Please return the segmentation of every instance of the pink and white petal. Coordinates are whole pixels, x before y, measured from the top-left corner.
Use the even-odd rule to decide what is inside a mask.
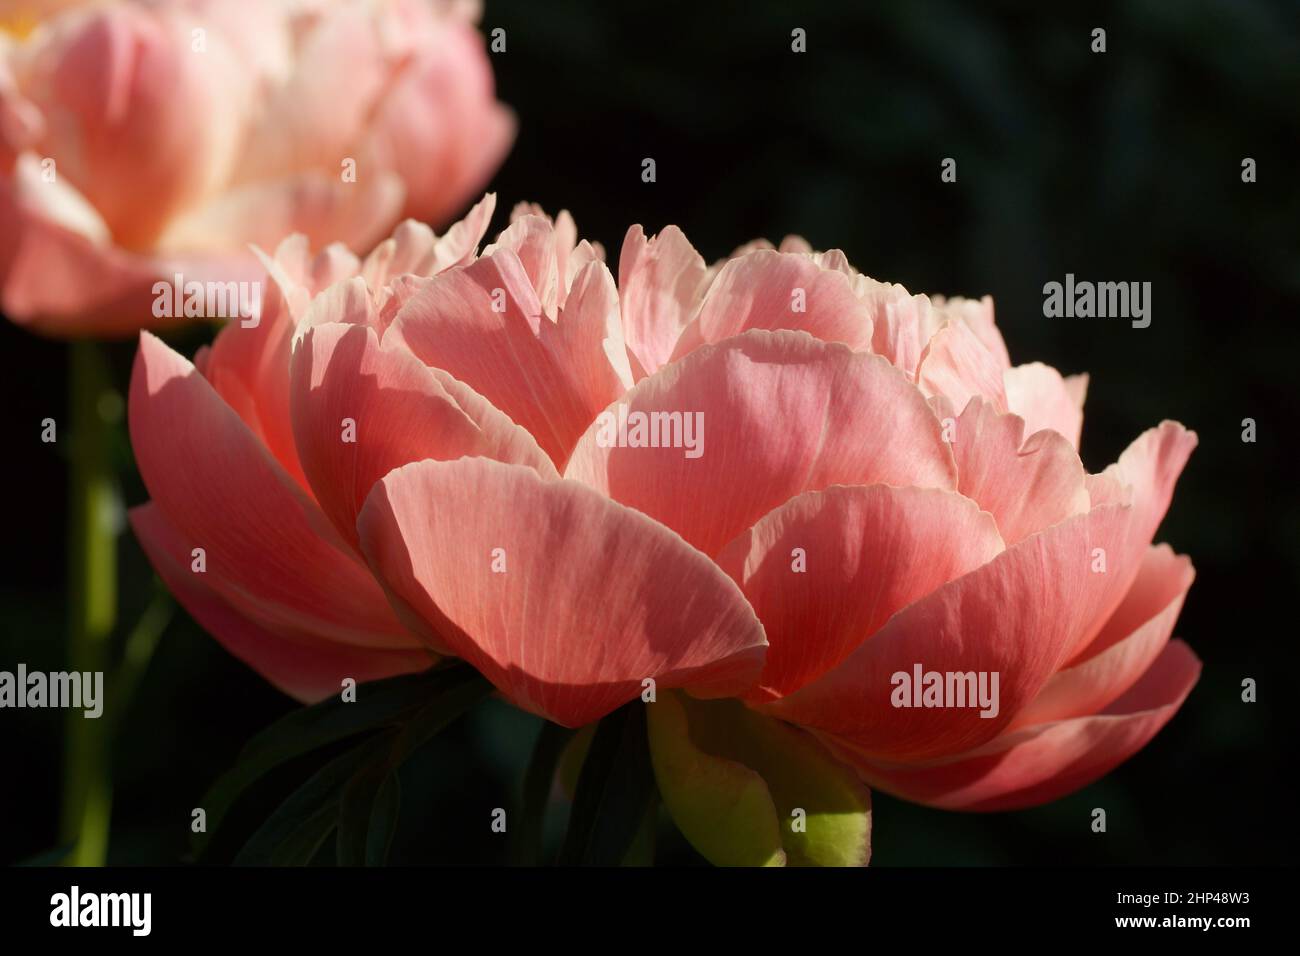
[[[1038,696],[1012,721],[1011,729],[1097,713],[1130,688],[1149,667],[1167,643],[1195,575],[1189,558],[1175,554],[1166,544],[1149,548],[1137,579],[1099,634],[1084,650],[1081,655],[1051,677]]]
[[[860,280],[861,294],[871,313],[873,320],[872,351],[883,356],[910,376],[914,377],[925,348],[933,332],[931,327],[935,321],[935,311],[926,295],[912,295],[901,285],[877,282],[864,277]]]
[[[434,260],[430,268],[417,271],[418,275],[432,275],[457,266],[465,265],[472,261],[487,229],[495,209],[496,193],[488,193],[473,206],[463,219],[453,225],[438,239],[434,249]]]
[[[692,319],[707,286],[707,269],[704,261],[679,228],[671,225],[647,240],[641,225],[632,225],[626,234],[620,256],[618,286],[620,291],[623,328],[628,351],[633,360],[635,377],[639,379],[656,371],[668,362],[683,330]]]
[[[911,801],[945,809],[975,811],[1005,811],[1040,805],[1065,796],[1095,781],[1143,748],[1176,713],[1199,678],[1201,663],[1182,641],[1170,641],[1136,685],[1102,713],[1033,726],[1004,734],[982,748],[948,762],[922,767],[884,765],[853,759],[852,753],[832,744],[842,758],[849,759],[872,786]]]
[[[727,262],[707,289],[695,320],[694,334],[680,339],[673,355],[677,360],[701,343],[713,344],[752,329],[805,331],[824,341],[842,343],[855,350],[869,349],[872,337],[872,321],[866,306],[858,299],[844,273],[822,267],[806,255],[759,250]]]
[[[351,678],[359,683],[424,670],[437,662],[437,656],[420,647],[401,650],[357,647],[324,639],[315,634],[260,621],[230,604],[204,582],[206,577],[192,572],[187,541],[167,524],[156,504],[151,503],[131,509],[129,520],[149,560],[169,590],[194,619],[231,653],[283,692],[303,703],[313,703],[340,692],[344,679]]]
[[[1108,602],[1116,578],[1091,571],[1093,548],[1113,548],[1126,532],[1126,508],[1110,506],[1068,519],[1007,549],[983,566],[944,585],[900,611],[835,669],[790,695],[761,706],[766,713],[833,735],[874,759],[909,762],[944,757],[982,745],[997,736],[1046,683],[1102,604]],[[895,675],[912,676],[918,664],[924,672],[984,674],[990,688],[994,673],[998,680],[995,712],[983,717],[979,706],[945,707],[895,706],[894,694],[907,687]]]
[[[228,603],[270,625],[283,626],[339,642],[373,647],[408,648],[412,640],[386,605],[377,582],[320,511],[192,365],[152,335],[142,333],[130,387],[129,420],[132,443],[142,477],[156,506],[189,547],[205,549],[207,583]]]
[[[321,248],[337,240],[355,250],[366,251],[385,237],[400,218],[406,189],[400,178],[391,172],[377,171],[352,183],[342,182],[337,174],[310,170],[289,174],[280,179],[248,183],[216,196],[209,202],[173,220],[159,240],[159,248],[168,253],[212,252],[249,244],[271,249],[292,232],[305,234],[312,248]]]
[[[1031,434],[1041,429],[1051,429],[1063,435],[1077,450],[1082,429],[1083,415],[1082,407],[1087,381],[1086,375],[1064,379],[1056,369],[1038,362],[1007,369],[1003,377],[1009,409],[1026,420],[1027,432]]]
[[[295,26],[298,53],[292,74],[276,85],[244,141],[244,153],[236,167],[240,182],[250,183],[278,179],[308,168],[329,169],[336,181],[343,158],[358,155],[350,149],[391,79],[374,16],[364,5],[324,5],[315,16],[302,18]],[[353,187],[367,179],[363,173]]]
[[[545,481],[530,469],[479,458],[446,462],[421,461],[393,471],[375,486],[358,519],[363,549],[404,620],[472,663],[516,705],[571,728],[594,721],[641,693],[644,679],[654,678],[660,688],[681,687],[700,696],[731,696],[747,688],[760,672],[765,644],[762,628],[737,587],[711,561],[652,520],[570,481]]]
[[[558,478],[554,467],[529,434],[479,397],[463,406],[443,384],[451,376],[431,369],[403,349],[382,348],[375,330],[361,325],[327,324],[309,329],[295,349],[292,361],[291,404],[294,433],[302,464],[321,507],[344,538],[357,547],[356,518],[373,484],[394,468],[418,460],[484,456],[532,467],[545,477]],[[457,390],[463,395],[469,390],[461,384]]]
[[[480,191],[505,156],[514,138],[516,125],[513,113],[494,100],[492,69],[482,51],[482,39],[471,26],[449,23],[409,58],[387,86],[371,120],[355,142],[353,155],[363,154],[374,167],[394,171],[409,185],[403,215],[440,225],[446,222]]]
[[[620,317],[618,291],[608,267],[601,261],[592,259],[577,273],[559,315],[557,348],[572,359],[569,369],[582,408],[600,408],[612,398],[625,392],[634,384],[624,341]]]
[[[591,321],[557,323],[547,319],[520,260],[511,249],[501,249],[463,268],[450,270],[425,281],[399,312],[383,336],[384,347],[405,346],[427,365],[442,369],[474,389],[531,434],[559,468],[566,461],[575,442],[599,411],[622,391],[622,385],[609,363],[603,342],[605,333],[598,310],[574,312]]]
[[[473,257],[490,221],[495,205],[495,194],[487,194],[470,211],[465,218],[451,226],[445,235],[439,237],[424,223],[408,219],[399,224],[391,237],[380,243],[365,260],[361,273],[371,289],[379,293],[391,282],[407,275],[428,277],[455,266],[467,264]]]
[[[213,33],[202,57],[190,51],[191,31],[198,24],[176,5],[95,4],[74,15],[54,19],[24,49],[23,84],[47,118],[39,152],[57,161],[59,178],[75,184],[109,226],[117,243],[133,250],[151,249],[166,223],[225,183],[241,139],[251,91],[244,69],[222,36]]]
[[[856,352],[800,332],[753,330],[714,346],[705,346],[642,381],[592,423],[575,448],[565,474],[673,528],[694,546],[711,555],[771,510],[800,493],[839,484],[884,484],[955,488],[955,464],[926,401],[905,375],[878,356]],[[680,413],[681,435],[668,435],[671,447],[629,447],[613,433],[625,406],[629,422],[633,416]],[[683,446],[689,437],[695,450]],[[693,437],[686,429],[700,427]]]
[[[525,271],[545,314],[552,320],[556,318],[560,292],[561,275],[557,261],[555,226],[548,217],[534,215],[526,215],[515,220],[499,235],[496,242],[484,248],[484,256],[489,256],[501,249],[510,249],[516,254]]]
[[[716,561],[738,584],[763,624],[770,645],[755,700],[763,700],[793,692],[836,666],[896,612],[948,582],[987,563],[1005,548],[992,517],[967,498],[945,490],[876,485],[838,486],[799,495],[769,513],[721,550]]]
[[[1004,539],[1011,545],[1068,517],[1088,511],[1091,504],[1085,481],[1085,470],[1076,452],[1062,436],[1050,430],[1027,435],[1024,421],[1014,414],[1000,414],[980,397],[973,398],[955,422],[952,446],[958,469],[958,491],[993,515]]]
[[[0,176],[0,219],[7,227],[0,231],[0,309],[10,319],[41,334],[57,336],[91,335],[101,338],[120,337],[136,333],[141,328],[171,325],[177,318],[155,315],[156,282],[170,283],[179,271],[185,280],[254,281],[261,271],[251,253],[225,251],[215,256],[163,257],[128,252],[110,243],[104,223],[80,196],[62,180],[44,182],[36,156],[25,154],[16,161],[13,177]]]
[[[971,398],[978,396],[989,402],[999,412],[1006,412],[1008,408],[1002,377],[1002,369],[997,360],[983,345],[976,334],[962,321],[949,321],[931,337],[922,354],[917,371],[917,383],[926,396],[943,396],[950,400],[958,411],[963,410]]]
[[[941,296],[933,296],[933,305],[939,321],[954,319],[962,322],[971,330],[1004,370],[1009,369],[1011,365],[1006,345],[995,323],[992,296],[985,295],[979,301],[960,297],[945,298]]]

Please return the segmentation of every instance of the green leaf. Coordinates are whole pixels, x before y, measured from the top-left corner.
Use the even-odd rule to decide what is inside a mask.
[[[654,801],[654,777],[648,752],[645,705],[637,699],[606,717],[598,725],[579,777],[568,829],[559,862],[563,865],[586,865],[613,866],[623,861],[636,841],[649,806]]]
[[[870,856],[871,803],[869,790],[851,770],[838,762],[810,734],[753,711],[736,700],[700,701],[679,693],[667,693],[649,708],[650,751],[660,794],[680,831],[705,858],[718,865],[780,865],[865,866]]]
[[[513,860],[518,865],[536,865],[540,863],[543,847],[545,818],[557,769],[575,731],[549,722],[543,722],[525,774],[523,790],[522,820],[514,829]]]
[[[387,738],[387,757],[395,768],[405,756],[491,690],[491,685],[468,665],[458,664],[359,685],[354,703],[335,698],[293,712],[263,731],[245,747],[235,765],[213,784],[201,803],[207,814],[207,832],[193,835],[195,855],[201,855],[233,805],[269,773],[289,761],[350,738],[391,727],[395,733]]]
[[[386,864],[395,834],[400,813],[401,789],[400,778],[394,769],[388,773],[384,778],[374,802],[366,849],[366,865],[372,867],[382,866]]]
[[[342,790],[336,855],[340,865],[384,865],[395,832],[400,801],[400,784],[397,779],[397,770],[406,759],[472,705],[490,693],[492,688],[486,679],[461,681],[414,711],[400,726],[368,743],[362,764]]]
[[[375,756],[372,747],[362,746],[349,751],[329,762],[292,793],[257,830],[235,858],[235,865],[306,865],[339,822],[340,791],[360,766]]]
[[[366,866],[371,856],[372,828],[376,826],[382,827],[386,821],[376,821],[379,794],[387,779],[394,773],[388,757],[392,750],[394,734],[386,734],[367,748],[371,751],[343,787],[339,798],[338,832],[336,840],[336,856],[339,866]],[[391,833],[376,835],[375,840],[383,840],[385,847],[391,838]],[[391,826],[395,827],[396,820],[392,819]]]

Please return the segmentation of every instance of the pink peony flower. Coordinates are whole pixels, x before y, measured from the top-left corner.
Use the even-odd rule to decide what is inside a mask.
[[[262,274],[248,244],[270,247],[297,231],[318,246],[337,240],[367,250],[405,216],[443,223],[480,190],[513,140],[514,118],[493,97],[492,74],[474,22],[475,4],[446,0],[306,0],[116,0],[102,3],[35,3],[0,18],[0,300],[0,309],[15,321],[47,335],[122,335],[169,320],[154,313],[155,283],[252,281]]]
[[[801,240],[750,245],[711,269],[674,226],[649,239],[634,225],[622,247],[617,288],[598,248],[580,240],[567,213],[554,221],[521,206],[495,244],[473,255],[491,211],[491,197],[443,239],[408,223],[361,264],[337,246],[311,261],[300,238],[283,244],[270,267],[282,297],[258,329],[229,325],[193,366],[150,335],[143,335],[130,394],[131,435],[152,501],[131,516],[147,551],[180,598],[225,645],[282,688],[306,700],[337,692],[342,677],[373,677],[423,666],[428,652],[465,658],[516,705],[570,727],[591,723],[653,686],[739,700],[809,744],[815,739],[875,787],[945,808],[994,809],[1041,803],[1088,783],[1142,747],[1175,713],[1199,674],[1198,659],[1170,634],[1193,574],[1189,560],[1151,542],[1196,436],[1171,421],[1145,433],[1106,471],[1088,475],[1077,454],[1086,381],[1038,364],[1011,366],[989,301],[929,298],[860,275],[839,252],[815,253]],[[196,547],[205,548],[205,573],[190,572]]]

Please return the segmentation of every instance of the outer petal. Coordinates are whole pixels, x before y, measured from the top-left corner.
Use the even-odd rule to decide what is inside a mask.
[[[1107,574],[1116,580],[1117,588],[1072,649],[1071,656],[1078,653],[1096,634],[1119,603],[1141,568],[1146,550],[1170,504],[1175,483],[1197,442],[1197,436],[1176,422],[1166,421],[1139,436],[1120,457],[1118,461],[1099,475],[1088,475],[1086,481],[1094,509],[1115,502],[1131,504],[1125,537],[1106,553]]]
[[[993,739],[1040,690],[1102,606],[1109,603],[1116,577],[1091,571],[1092,549],[1115,547],[1126,533],[1128,516],[1124,507],[1108,506],[1062,522],[1007,549],[982,567],[945,585],[902,610],[834,670],[791,695],[761,707],[775,716],[833,734],[864,754],[891,761],[934,759],[968,750]],[[912,675],[916,664],[925,672],[985,674],[990,688],[993,674],[999,679],[993,714],[981,716],[981,706],[949,707],[894,706],[895,674]]]
[[[168,525],[155,503],[131,509],[130,518],[134,531],[155,569],[173,595],[226,649],[288,695],[308,704],[340,692],[344,678],[352,678],[359,683],[422,670],[436,662],[437,658],[425,649],[395,650],[357,647],[322,639],[317,634],[265,623],[241,612],[204,584],[204,576],[190,571],[191,558],[187,542]]]
[[[771,512],[722,550],[716,561],[739,584],[764,625],[770,646],[761,682],[764,698],[792,692],[834,667],[900,609],[947,582],[988,562],[1005,548],[992,519],[972,501],[946,490],[874,486],[834,487],[800,495]]]
[[[958,490],[994,516],[1005,540],[1011,544],[1069,517],[1089,511],[1090,503],[1083,466],[1076,452],[1063,437],[1049,430],[1027,435],[1022,419],[1012,414],[1000,414],[982,399],[973,398],[956,421],[952,446],[958,467]]]
[[[1042,724],[1003,735],[984,747],[948,762],[918,769],[858,763],[859,772],[876,787],[912,801],[947,809],[994,811],[1017,809],[1050,802],[1095,781],[1142,748],[1175,714],[1200,675],[1200,662],[1182,641],[1170,642],[1138,683],[1102,714]]]
[[[1143,566],[1125,598],[1099,634],[1069,666],[1053,675],[1039,695],[1014,719],[1011,729],[1097,713],[1132,686],[1166,646],[1195,574],[1188,558],[1176,555],[1166,544],[1148,549]]]
[[[670,526],[703,552],[712,554],[769,511],[801,492],[839,484],[887,484],[953,488],[956,472],[938,422],[915,387],[885,359],[816,340],[805,333],[751,331],[715,346],[706,346],[641,382],[584,433],[567,467],[566,474]],[[621,405],[631,414],[681,413],[685,441],[685,422],[703,423],[694,452],[682,447],[601,447],[612,437],[610,424],[622,413]]]
[[[173,320],[152,315],[153,284],[161,279],[170,283],[177,272],[188,280],[256,281],[262,272],[253,255],[243,250],[211,256],[164,257],[133,253],[112,245],[102,220],[73,189],[60,179],[50,184],[41,179],[39,161],[29,153],[18,158],[12,179],[0,174],[0,246],[0,312],[40,333],[62,336],[92,334],[101,337],[122,336],[135,333],[142,327],[170,324]]]
[[[707,284],[707,269],[704,261],[677,226],[671,226],[647,240],[641,225],[633,225],[625,236],[619,264],[618,286],[620,291],[622,320],[627,348],[635,363],[634,370],[637,380],[654,372],[667,363],[683,330],[695,314]]]
[[[1031,363],[1007,369],[1003,377],[1009,410],[1025,419],[1028,435],[1042,429],[1051,429],[1063,435],[1077,450],[1082,429],[1084,396],[1086,392],[1087,376],[1074,376],[1066,380],[1056,369],[1041,363]]]
[[[478,458],[409,464],[388,474],[373,490],[358,520],[362,547],[405,621],[472,663],[516,704],[566,726],[580,726],[599,718],[641,692],[643,679],[654,678],[660,688],[683,687],[699,694],[723,696],[741,691],[758,676],[765,647],[762,628],[734,584],[710,561],[662,526],[571,481],[544,481],[528,468]]]
[[[376,647],[401,648],[415,644],[384,603],[382,591],[351,549],[341,541],[320,512],[190,364],[148,333],[143,333],[132,378],[129,405],[130,433],[142,476],[156,505],[189,548],[205,548],[208,583],[227,603],[260,620],[340,642]]]
[[[483,456],[534,467],[543,477],[558,478],[555,468],[528,433],[480,398],[461,404],[458,398],[470,390],[442,371],[429,369],[411,354],[399,348],[381,349],[376,331],[365,326],[330,323],[309,329],[295,349],[292,362],[292,417],[296,441],[304,470],[322,508],[345,538],[357,545],[356,518],[373,484],[394,468],[421,459],[447,460],[465,456]]]

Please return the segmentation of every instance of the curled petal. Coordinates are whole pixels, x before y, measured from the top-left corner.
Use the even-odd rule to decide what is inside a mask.
[[[1198,678],[1201,666],[1194,653],[1181,641],[1171,641],[1134,687],[1100,714],[1040,724],[1004,734],[987,745],[948,761],[924,767],[890,766],[862,760],[855,761],[861,775],[874,786],[908,800],[946,809],[981,811],[1004,811],[1039,805],[1060,798],[1096,780],[1144,747],[1178,710]],[[842,758],[854,759],[850,751],[838,750]]]

